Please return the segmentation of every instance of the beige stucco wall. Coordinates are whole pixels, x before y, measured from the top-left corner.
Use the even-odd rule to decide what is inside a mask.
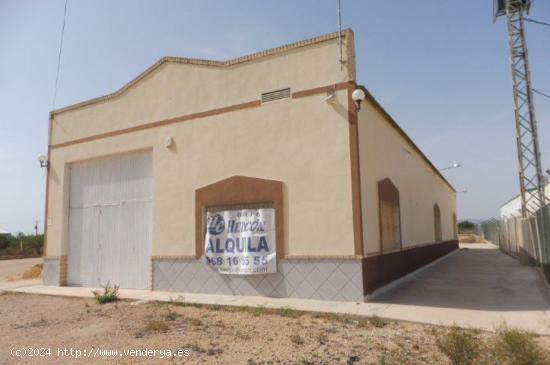
[[[72,140],[184,115],[216,109],[251,101],[258,100],[262,93],[290,87],[292,92],[319,87],[355,79],[353,47],[353,34],[347,30],[345,40],[345,53],[350,61],[345,63],[342,69],[338,61],[340,53],[336,38],[310,45],[291,49],[281,53],[223,67],[167,62],[162,63],[155,71],[148,74],[120,96],[112,98],[87,106],[57,114],[52,127],[51,145]]]
[[[390,178],[399,191],[400,197],[402,248],[406,248],[426,244],[434,243],[434,229],[433,206],[436,202],[440,206],[441,214],[443,240],[454,240],[453,221],[452,214],[456,212],[455,193],[433,170],[421,156],[390,123],[378,108],[367,99],[359,113],[359,140],[362,210],[363,230],[365,250],[366,255],[378,254],[380,250],[378,191],[377,182],[385,178]]]
[[[347,90],[337,91],[337,102],[330,104],[325,102],[323,94],[274,102],[255,107],[51,149],[50,165],[47,246],[46,256],[64,255],[67,250],[67,188],[69,181],[69,167],[72,162],[143,149],[151,149],[153,154],[153,256],[191,255],[195,254],[195,189],[234,175],[240,175],[284,181],[286,251],[288,255],[354,255],[351,197],[349,134],[347,116]],[[287,87],[293,92],[332,84],[353,79],[355,74],[339,67],[336,38],[319,44],[225,68],[206,67],[186,64],[166,63],[120,96],[115,98],[54,115],[51,140],[53,145],[72,140],[127,128],[146,123],[260,99],[261,93]],[[171,150],[164,147],[165,137],[173,137],[175,145]]]

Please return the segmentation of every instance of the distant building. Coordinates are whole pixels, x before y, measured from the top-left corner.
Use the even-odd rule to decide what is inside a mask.
[[[0,235],[10,235],[11,233],[1,228],[0,229]]]
[[[456,221],[455,190],[414,143],[364,87],[356,83],[353,33],[349,30],[342,33],[342,50],[337,32],[226,61],[165,57],[115,93],[53,111],[50,117],[49,154],[44,281],[47,285],[99,286],[109,282],[123,287],[166,291],[359,301],[377,288],[458,248]]]
[[[522,196],[518,195],[507,202],[501,206],[500,211],[500,215],[502,219],[514,217],[519,217],[522,215],[521,208],[521,197]],[[550,200],[550,182],[545,187],[545,194],[548,200]]]

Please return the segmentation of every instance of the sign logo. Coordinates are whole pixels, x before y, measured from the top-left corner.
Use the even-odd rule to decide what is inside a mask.
[[[275,225],[275,210],[271,208],[254,208],[252,209],[231,209],[214,212],[207,212],[206,227],[206,234],[204,240],[204,263],[210,268],[220,274],[249,275],[256,275],[277,273]]]
[[[225,229],[225,221],[222,215],[218,214],[217,214],[209,216],[207,224],[207,229],[209,234],[214,235],[218,235],[222,233]]]

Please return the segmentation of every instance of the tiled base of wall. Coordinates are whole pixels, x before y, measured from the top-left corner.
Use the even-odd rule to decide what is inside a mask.
[[[152,262],[152,290],[188,293],[194,293],[299,298],[338,301],[364,301],[364,293],[368,293],[458,248],[458,242],[453,240],[379,256],[360,259],[278,259],[278,272],[273,274],[251,275],[222,275],[199,260],[188,258],[154,258]],[[60,286],[66,284],[67,256],[44,258],[43,277],[44,285]]]
[[[60,260],[57,258],[44,258],[43,267],[43,281],[44,285],[55,286],[60,286]]]
[[[363,301],[363,289],[361,260],[345,259],[283,259],[278,261],[278,272],[273,274],[238,276],[240,275],[222,275],[199,260],[191,259],[153,259],[153,290],[213,294],[246,295],[276,297],[288,297],[340,301]]]

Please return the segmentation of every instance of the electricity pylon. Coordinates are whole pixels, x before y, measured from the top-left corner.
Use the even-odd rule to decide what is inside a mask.
[[[546,202],[544,187],[545,183],[541,165],[541,160],[536,119],[533,100],[533,93],[532,89],[525,32],[525,20],[524,15],[529,12],[532,0],[496,0],[495,18],[501,16],[505,16],[507,20],[507,25],[512,73],[514,99],[517,149],[522,208],[522,216],[526,218],[535,214]]]

